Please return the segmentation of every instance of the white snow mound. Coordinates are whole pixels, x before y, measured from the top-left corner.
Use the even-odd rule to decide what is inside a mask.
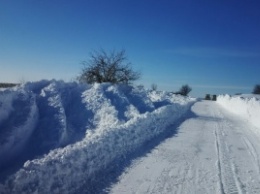
[[[121,85],[102,84],[86,85],[75,83],[66,83],[52,80],[30,83],[0,92],[0,177],[3,181],[0,185],[0,193],[78,193],[87,180],[95,180],[97,173],[103,170],[113,161],[139,148],[145,143],[165,131],[167,127],[173,124],[187,112],[196,99],[178,96],[165,92],[146,91],[144,88]],[[21,165],[19,169],[12,167]],[[2,173],[7,167],[8,172]]]
[[[231,112],[237,114],[246,119],[256,127],[259,129],[260,129],[260,95],[251,95],[245,94],[243,95],[232,96],[226,95],[222,95],[218,96],[217,101],[220,104]]]

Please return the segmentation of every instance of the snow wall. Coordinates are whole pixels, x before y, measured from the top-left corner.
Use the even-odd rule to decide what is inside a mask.
[[[0,90],[0,147],[0,193],[80,193],[83,185],[88,184],[88,180],[95,181],[97,174],[117,159],[140,148],[146,142],[159,135],[178,120],[189,110],[195,99],[178,96],[165,92],[147,91],[141,87],[134,87],[122,85],[99,84],[89,85],[83,85],[76,83],[65,83],[61,81],[42,81],[29,83],[10,89]]]
[[[256,127],[260,129],[260,95],[241,95],[230,97],[232,96],[226,95],[221,95],[217,97],[217,102],[224,107],[229,110],[229,111],[239,115],[246,119]]]

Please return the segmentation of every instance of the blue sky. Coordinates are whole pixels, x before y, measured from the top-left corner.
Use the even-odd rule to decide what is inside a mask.
[[[202,0],[79,0],[0,0],[0,65],[1,69],[0,82],[10,82],[33,81],[43,79],[63,79],[67,81],[75,79],[81,68],[81,61],[88,60],[90,52],[101,48],[108,51],[125,49],[129,60],[132,62],[134,68],[142,73],[142,79],[136,83],[149,87],[153,83],[157,84],[159,90],[177,91],[183,84],[189,84],[193,89],[191,95],[204,97],[206,93],[216,94],[227,93],[231,94],[238,93],[250,93],[254,85],[260,83],[260,0],[220,0],[216,1]]]

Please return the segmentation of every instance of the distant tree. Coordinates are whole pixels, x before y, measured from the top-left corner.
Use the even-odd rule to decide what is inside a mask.
[[[152,91],[156,91],[157,89],[157,85],[156,84],[152,84],[151,87]]]
[[[252,93],[255,94],[260,94],[260,84],[257,84],[257,86],[256,84]]]
[[[206,100],[211,100],[211,95],[210,94],[206,94],[205,99]]]
[[[92,84],[93,83],[98,83],[109,82],[115,84],[121,83],[128,84],[140,78],[140,73],[135,71],[131,68],[131,64],[127,59],[124,50],[118,52],[114,52],[106,53],[106,52],[102,50],[98,52],[97,51],[90,54],[90,60],[86,62],[86,61],[82,62],[83,66],[82,72],[81,73],[78,78],[80,82]]]
[[[180,94],[184,96],[187,96],[192,90],[192,89],[189,85],[185,84],[187,85],[183,85],[180,89],[179,92],[175,93],[177,94]]]

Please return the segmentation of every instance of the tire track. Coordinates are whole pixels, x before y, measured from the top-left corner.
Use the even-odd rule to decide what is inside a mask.
[[[222,178],[222,168],[221,164],[220,160],[221,161],[220,157],[219,142],[217,133],[217,129],[216,127],[214,132],[215,138],[215,144],[217,156],[217,166],[218,172],[219,186],[220,192],[221,194],[225,194],[224,189]]]
[[[236,172],[236,168],[234,163],[230,157],[230,151],[227,144],[225,140],[225,136],[224,129],[229,127],[226,122],[222,120],[215,124],[215,143],[217,156],[218,160],[217,161],[217,167],[219,171],[218,175],[219,177],[219,183],[220,193],[225,194],[241,194],[243,193],[242,189],[242,185],[238,177]],[[221,117],[220,113],[218,111],[218,115],[214,114],[215,117]]]
[[[260,164],[258,155],[255,148],[251,142],[250,142],[248,138],[244,137],[242,137],[243,142],[249,151],[249,153],[252,157],[254,159],[254,163],[256,167],[258,173],[260,176]]]

